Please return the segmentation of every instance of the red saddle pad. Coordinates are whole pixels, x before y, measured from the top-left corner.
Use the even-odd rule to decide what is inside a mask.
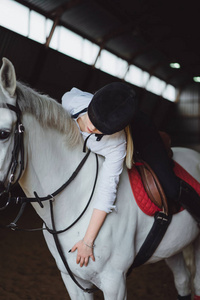
[[[128,170],[129,178],[132,190],[136,201],[141,210],[146,214],[150,216],[153,216],[156,212],[161,210],[149,199],[149,198],[145,190],[139,174],[135,166],[133,166],[131,170]],[[195,179],[181,166],[178,163],[174,162],[174,171],[176,175],[177,176],[192,186],[197,192],[200,196],[200,183]]]

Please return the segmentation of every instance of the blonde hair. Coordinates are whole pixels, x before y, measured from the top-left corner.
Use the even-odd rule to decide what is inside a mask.
[[[131,132],[129,124],[126,128],[125,126],[125,130],[127,142],[127,152],[125,160],[127,168],[130,169],[132,168],[133,162],[134,164],[133,157],[134,148]]]

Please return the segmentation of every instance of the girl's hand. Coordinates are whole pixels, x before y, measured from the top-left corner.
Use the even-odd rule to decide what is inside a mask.
[[[77,257],[76,261],[78,265],[80,262],[80,267],[84,266],[83,265],[87,266],[89,261],[90,256],[92,260],[95,261],[95,257],[94,259],[92,244],[90,247],[89,243],[87,246],[83,240],[81,240],[72,247],[71,252],[74,252],[76,250],[78,251],[77,256]]]
[[[75,244],[71,250],[73,253],[76,249],[78,252],[76,261],[78,265],[80,262],[80,267],[84,266],[83,265],[87,266],[89,261],[90,256],[92,260],[95,261],[95,259],[93,253],[93,242],[94,242],[101,227],[107,215],[108,214],[104,211],[99,210],[94,208],[90,222],[83,240],[82,240]]]

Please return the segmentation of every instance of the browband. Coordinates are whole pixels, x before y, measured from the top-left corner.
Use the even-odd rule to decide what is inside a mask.
[[[20,114],[20,109],[17,107],[13,105],[6,103],[1,103],[0,106],[0,108],[7,108],[13,111],[17,114]]]

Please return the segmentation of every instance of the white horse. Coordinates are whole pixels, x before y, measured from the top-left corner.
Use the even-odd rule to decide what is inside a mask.
[[[13,180],[8,173],[14,144],[15,125],[17,118],[17,114],[8,104],[15,106],[17,102],[22,113],[22,122],[25,128],[24,137],[24,150],[25,154],[24,169],[20,177],[19,182],[27,197],[34,197],[34,190],[41,197],[49,195],[59,188],[72,174],[84,156],[82,139],[74,122],[62,107],[54,100],[38,93],[16,81],[15,71],[11,62],[4,58],[0,72],[0,177],[1,187],[7,187]],[[106,300],[119,300],[126,299],[126,274],[152,226],[154,218],[146,215],[139,209],[134,199],[130,185],[126,168],[124,168],[119,185],[116,203],[118,211],[109,214],[96,240],[94,249],[95,261],[90,260],[87,267],[81,267],[76,264],[76,253],[68,252],[75,243],[83,237],[92,213],[95,193],[89,206],[78,222],[67,231],[59,235],[59,239],[70,268],[76,279],[84,288],[90,288],[93,284],[102,290]],[[197,224],[188,212],[184,210],[173,217],[170,225],[162,241],[148,263],[154,263],[164,258],[174,274],[175,283],[179,296],[185,296],[191,293],[190,277],[185,265],[182,253],[184,248],[190,244],[194,243],[196,273],[194,280],[194,287],[196,298],[200,297],[200,238]],[[53,203],[56,229],[61,230],[72,224],[84,209],[92,191],[96,170],[96,157],[92,152],[81,170],[69,186],[56,196]],[[55,260],[71,299],[77,300],[86,299],[93,299],[93,294],[86,293],[76,285],[69,275],[57,250],[53,237],[48,231],[44,231],[45,240]],[[174,159],[187,169],[196,179],[200,182],[200,153],[187,149],[174,149]],[[43,201],[43,208],[37,203],[33,203],[35,210],[48,226],[52,228],[49,206],[49,201]],[[16,170],[15,181],[19,173],[20,165]],[[100,172],[103,159],[99,157]],[[96,189],[98,189],[98,179]]]

